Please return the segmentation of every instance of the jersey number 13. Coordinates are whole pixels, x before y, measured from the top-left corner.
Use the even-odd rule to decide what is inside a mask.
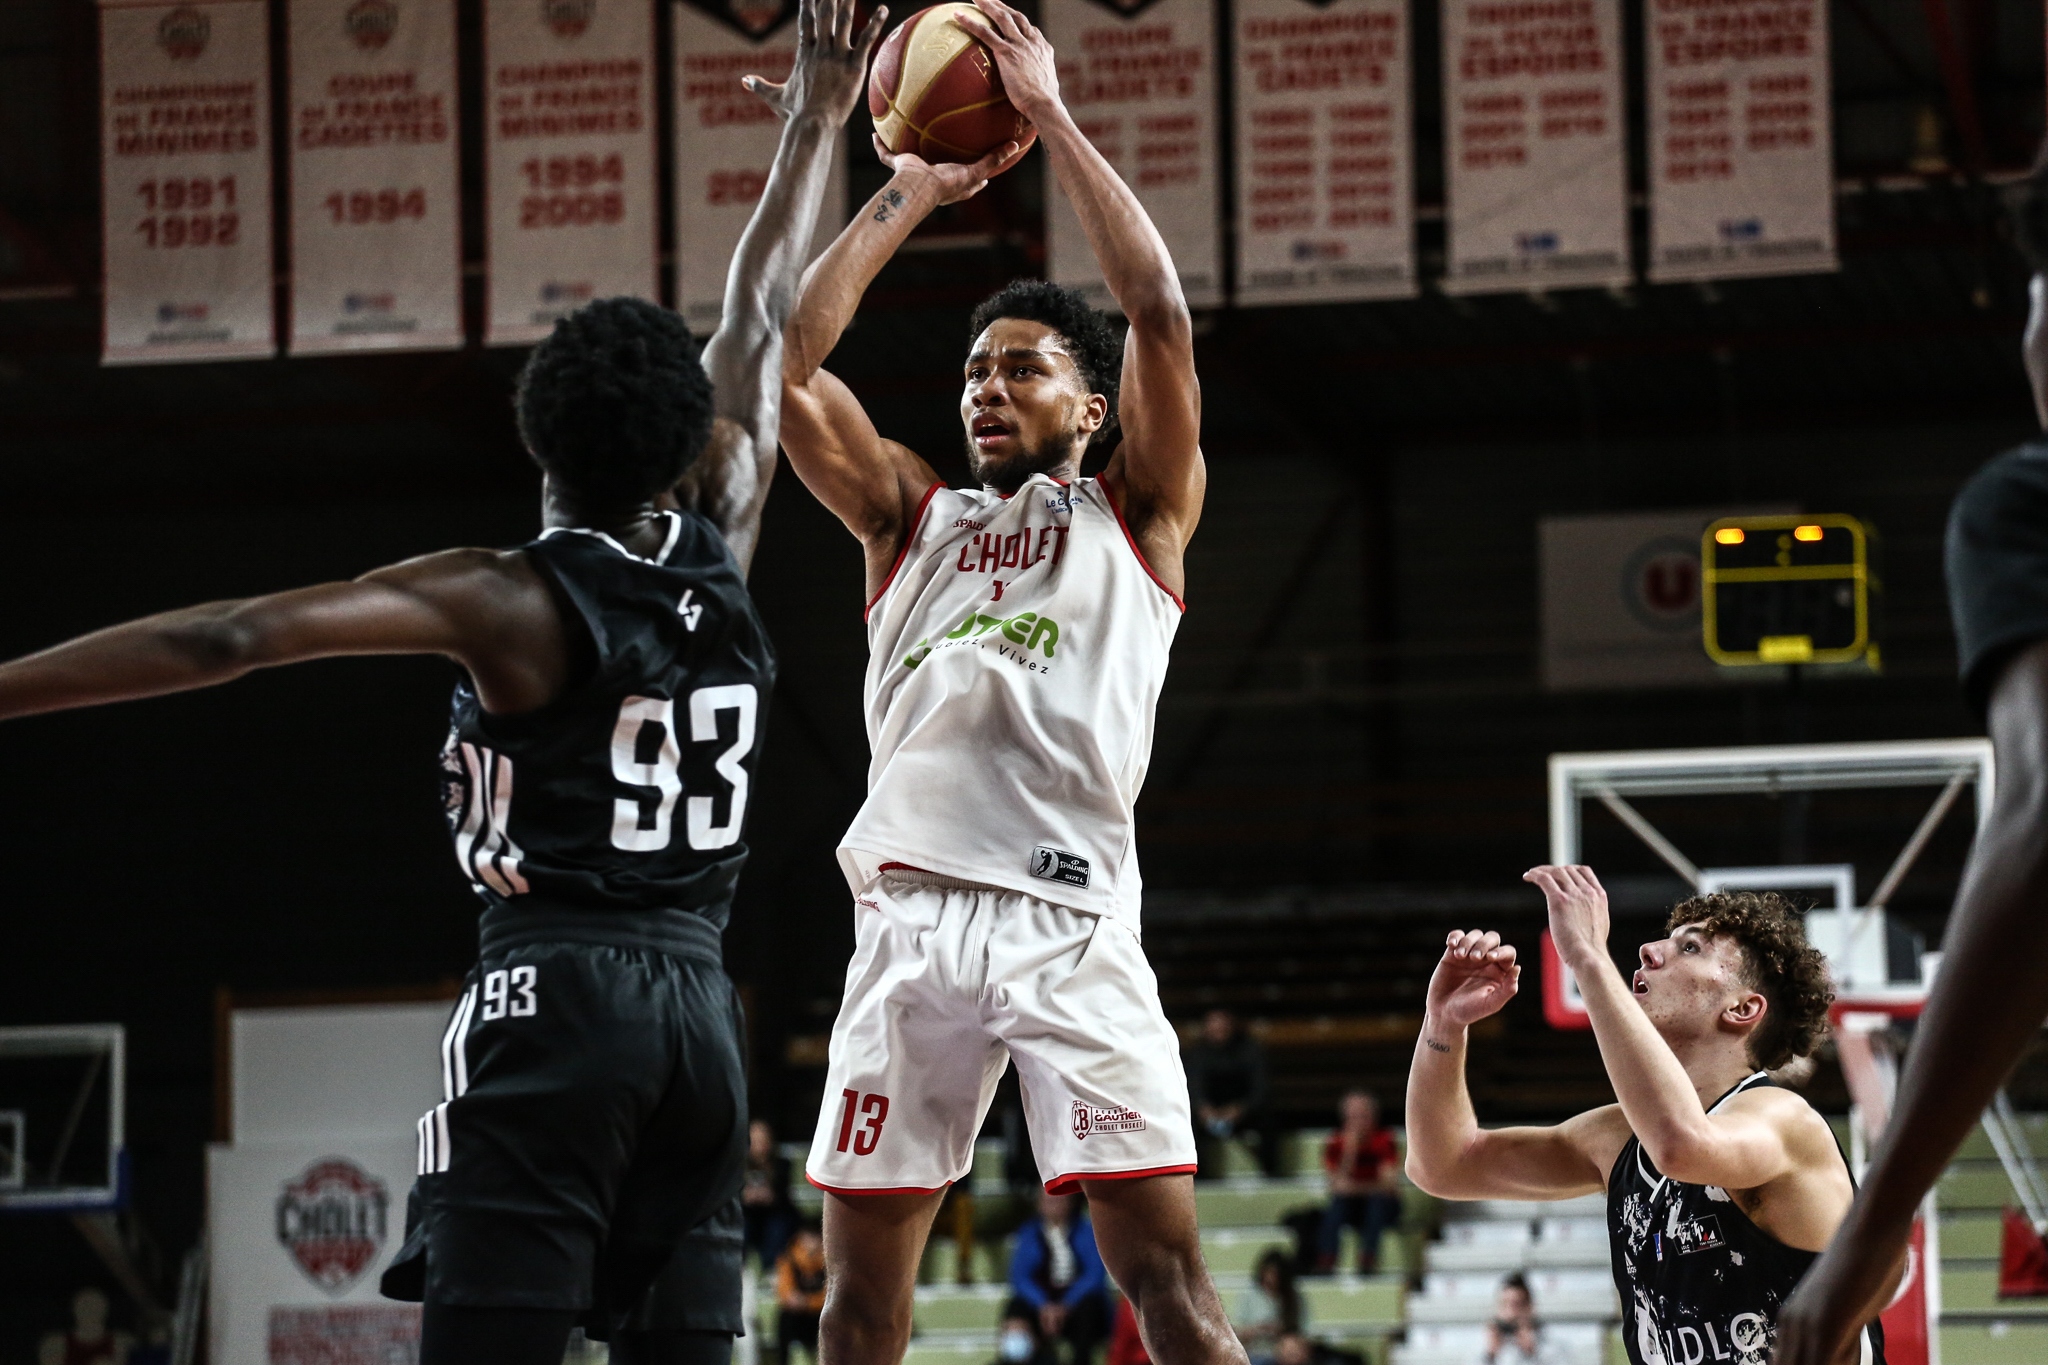
[[[619,850],[641,852],[664,850],[672,844],[674,808],[683,792],[676,700],[634,696],[623,701],[612,737],[611,762],[613,776],[622,783],[644,789],[647,794],[615,800],[611,842]],[[719,737],[719,713],[737,711],[736,738],[715,760],[716,771],[731,786],[727,822],[714,825],[715,799],[708,795],[690,795],[684,805],[688,846],[698,851],[727,848],[739,840],[749,789],[749,775],[741,762],[754,745],[759,699],[753,683],[701,687],[686,698],[690,742],[715,742]],[[640,760],[654,737],[646,733],[651,726],[659,730],[658,749],[651,762]]]

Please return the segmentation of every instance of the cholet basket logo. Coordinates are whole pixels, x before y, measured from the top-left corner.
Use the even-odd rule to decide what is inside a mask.
[[[180,6],[165,14],[158,24],[156,38],[159,47],[174,61],[194,61],[204,52],[210,37],[210,19],[203,11],[189,6]]]
[[[399,18],[399,7],[391,0],[357,0],[345,13],[343,22],[345,31],[358,47],[365,51],[377,51],[386,46],[395,32]]]
[[[586,31],[594,15],[597,0],[541,0],[542,18],[559,39],[572,39],[578,37]]]
[[[387,1185],[346,1158],[332,1157],[316,1162],[282,1186],[276,1205],[276,1232],[279,1241],[310,1281],[332,1295],[346,1292],[374,1262],[386,1240],[390,1200]]]

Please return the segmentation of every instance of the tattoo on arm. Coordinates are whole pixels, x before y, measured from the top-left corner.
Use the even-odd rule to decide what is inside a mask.
[[[873,215],[873,220],[879,222],[888,222],[892,215],[892,209],[901,209],[906,201],[901,192],[894,189],[887,189],[882,196],[883,202]]]
[[[1453,1050],[1450,1046],[1439,1042],[1425,1035],[1423,1040],[1427,1047],[1438,1053],[1447,1054]]]

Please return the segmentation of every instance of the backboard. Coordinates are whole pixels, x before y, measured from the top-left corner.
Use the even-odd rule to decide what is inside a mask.
[[[0,1027],[0,1211],[83,1212],[120,1208],[127,1197],[125,1138],[125,1033],[119,1024]]]

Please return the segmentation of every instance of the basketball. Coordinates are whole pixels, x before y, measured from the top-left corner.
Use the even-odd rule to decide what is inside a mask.
[[[869,108],[882,144],[893,153],[912,153],[931,163],[972,163],[1007,142],[1021,140],[1030,126],[1007,99],[995,62],[987,47],[955,22],[956,15],[980,15],[972,4],[948,3],[925,8],[909,17],[883,42],[873,63],[869,86]]]

